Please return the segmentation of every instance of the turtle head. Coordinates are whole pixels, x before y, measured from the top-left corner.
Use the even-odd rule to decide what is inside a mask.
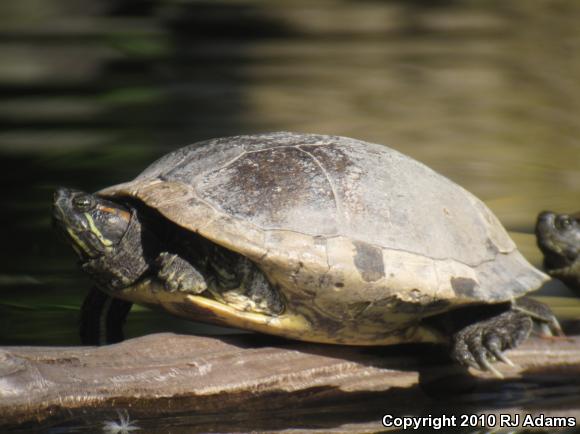
[[[544,265],[549,270],[567,267],[576,262],[580,257],[580,215],[559,214],[549,211],[545,211],[539,214],[536,224],[536,234],[538,246],[544,255]]]
[[[111,252],[120,242],[128,228],[131,218],[131,212],[125,207],[96,195],[76,190],[64,188],[58,188],[54,195],[53,212],[53,221],[55,226],[64,234],[65,238],[72,246],[82,261],[99,257]]]

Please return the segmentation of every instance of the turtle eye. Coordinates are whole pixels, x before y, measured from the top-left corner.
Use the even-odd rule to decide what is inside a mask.
[[[572,224],[572,220],[567,216],[560,216],[556,219],[555,224],[556,222],[556,227],[561,230],[565,230],[569,228]]]
[[[81,212],[85,212],[88,211],[94,207],[94,201],[90,196],[86,195],[81,195],[73,198],[72,202],[77,211]]]

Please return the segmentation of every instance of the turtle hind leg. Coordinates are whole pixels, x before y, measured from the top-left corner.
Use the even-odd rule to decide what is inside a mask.
[[[511,361],[503,355],[504,351],[517,347],[529,336],[533,328],[533,321],[529,314],[511,309],[485,320],[477,322],[460,329],[452,335],[451,350],[451,357],[461,365],[481,370],[493,372],[497,377],[502,378],[502,374],[491,364],[498,359],[508,364],[512,365]]]
[[[558,321],[553,312],[544,304],[528,297],[522,297],[513,302],[512,309],[527,315],[534,320],[535,330],[541,337],[549,337],[556,336],[563,337],[564,334]]]
[[[132,305],[130,302],[112,297],[95,287],[89,291],[81,307],[79,323],[81,343],[85,345],[102,345],[120,342],[124,340],[123,327]]]

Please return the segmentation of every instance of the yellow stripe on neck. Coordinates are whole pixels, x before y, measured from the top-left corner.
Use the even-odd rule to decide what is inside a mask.
[[[91,231],[101,242],[105,247],[110,247],[113,245],[112,241],[106,239],[98,229],[96,226],[92,217],[89,213],[84,213],[84,217],[85,216],[87,220]]]

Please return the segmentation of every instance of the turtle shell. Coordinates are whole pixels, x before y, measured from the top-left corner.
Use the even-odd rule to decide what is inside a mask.
[[[312,322],[322,317],[340,327],[350,322],[353,337],[376,322],[391,323],[394,327],[465,304],[505,302],[537,288],[549,278],[525,261],[498,220],[482,202],[466,190],[417,161],[385,146],[343,137],[281,132],[275,133],[221,138],[198,143],[173,151],[151,165],[133,181],[101,190],[102,195],[136,197],[177,224],[253,260],[283,294],[291,308]],[[422,340],[408,337],[400,340]]]

